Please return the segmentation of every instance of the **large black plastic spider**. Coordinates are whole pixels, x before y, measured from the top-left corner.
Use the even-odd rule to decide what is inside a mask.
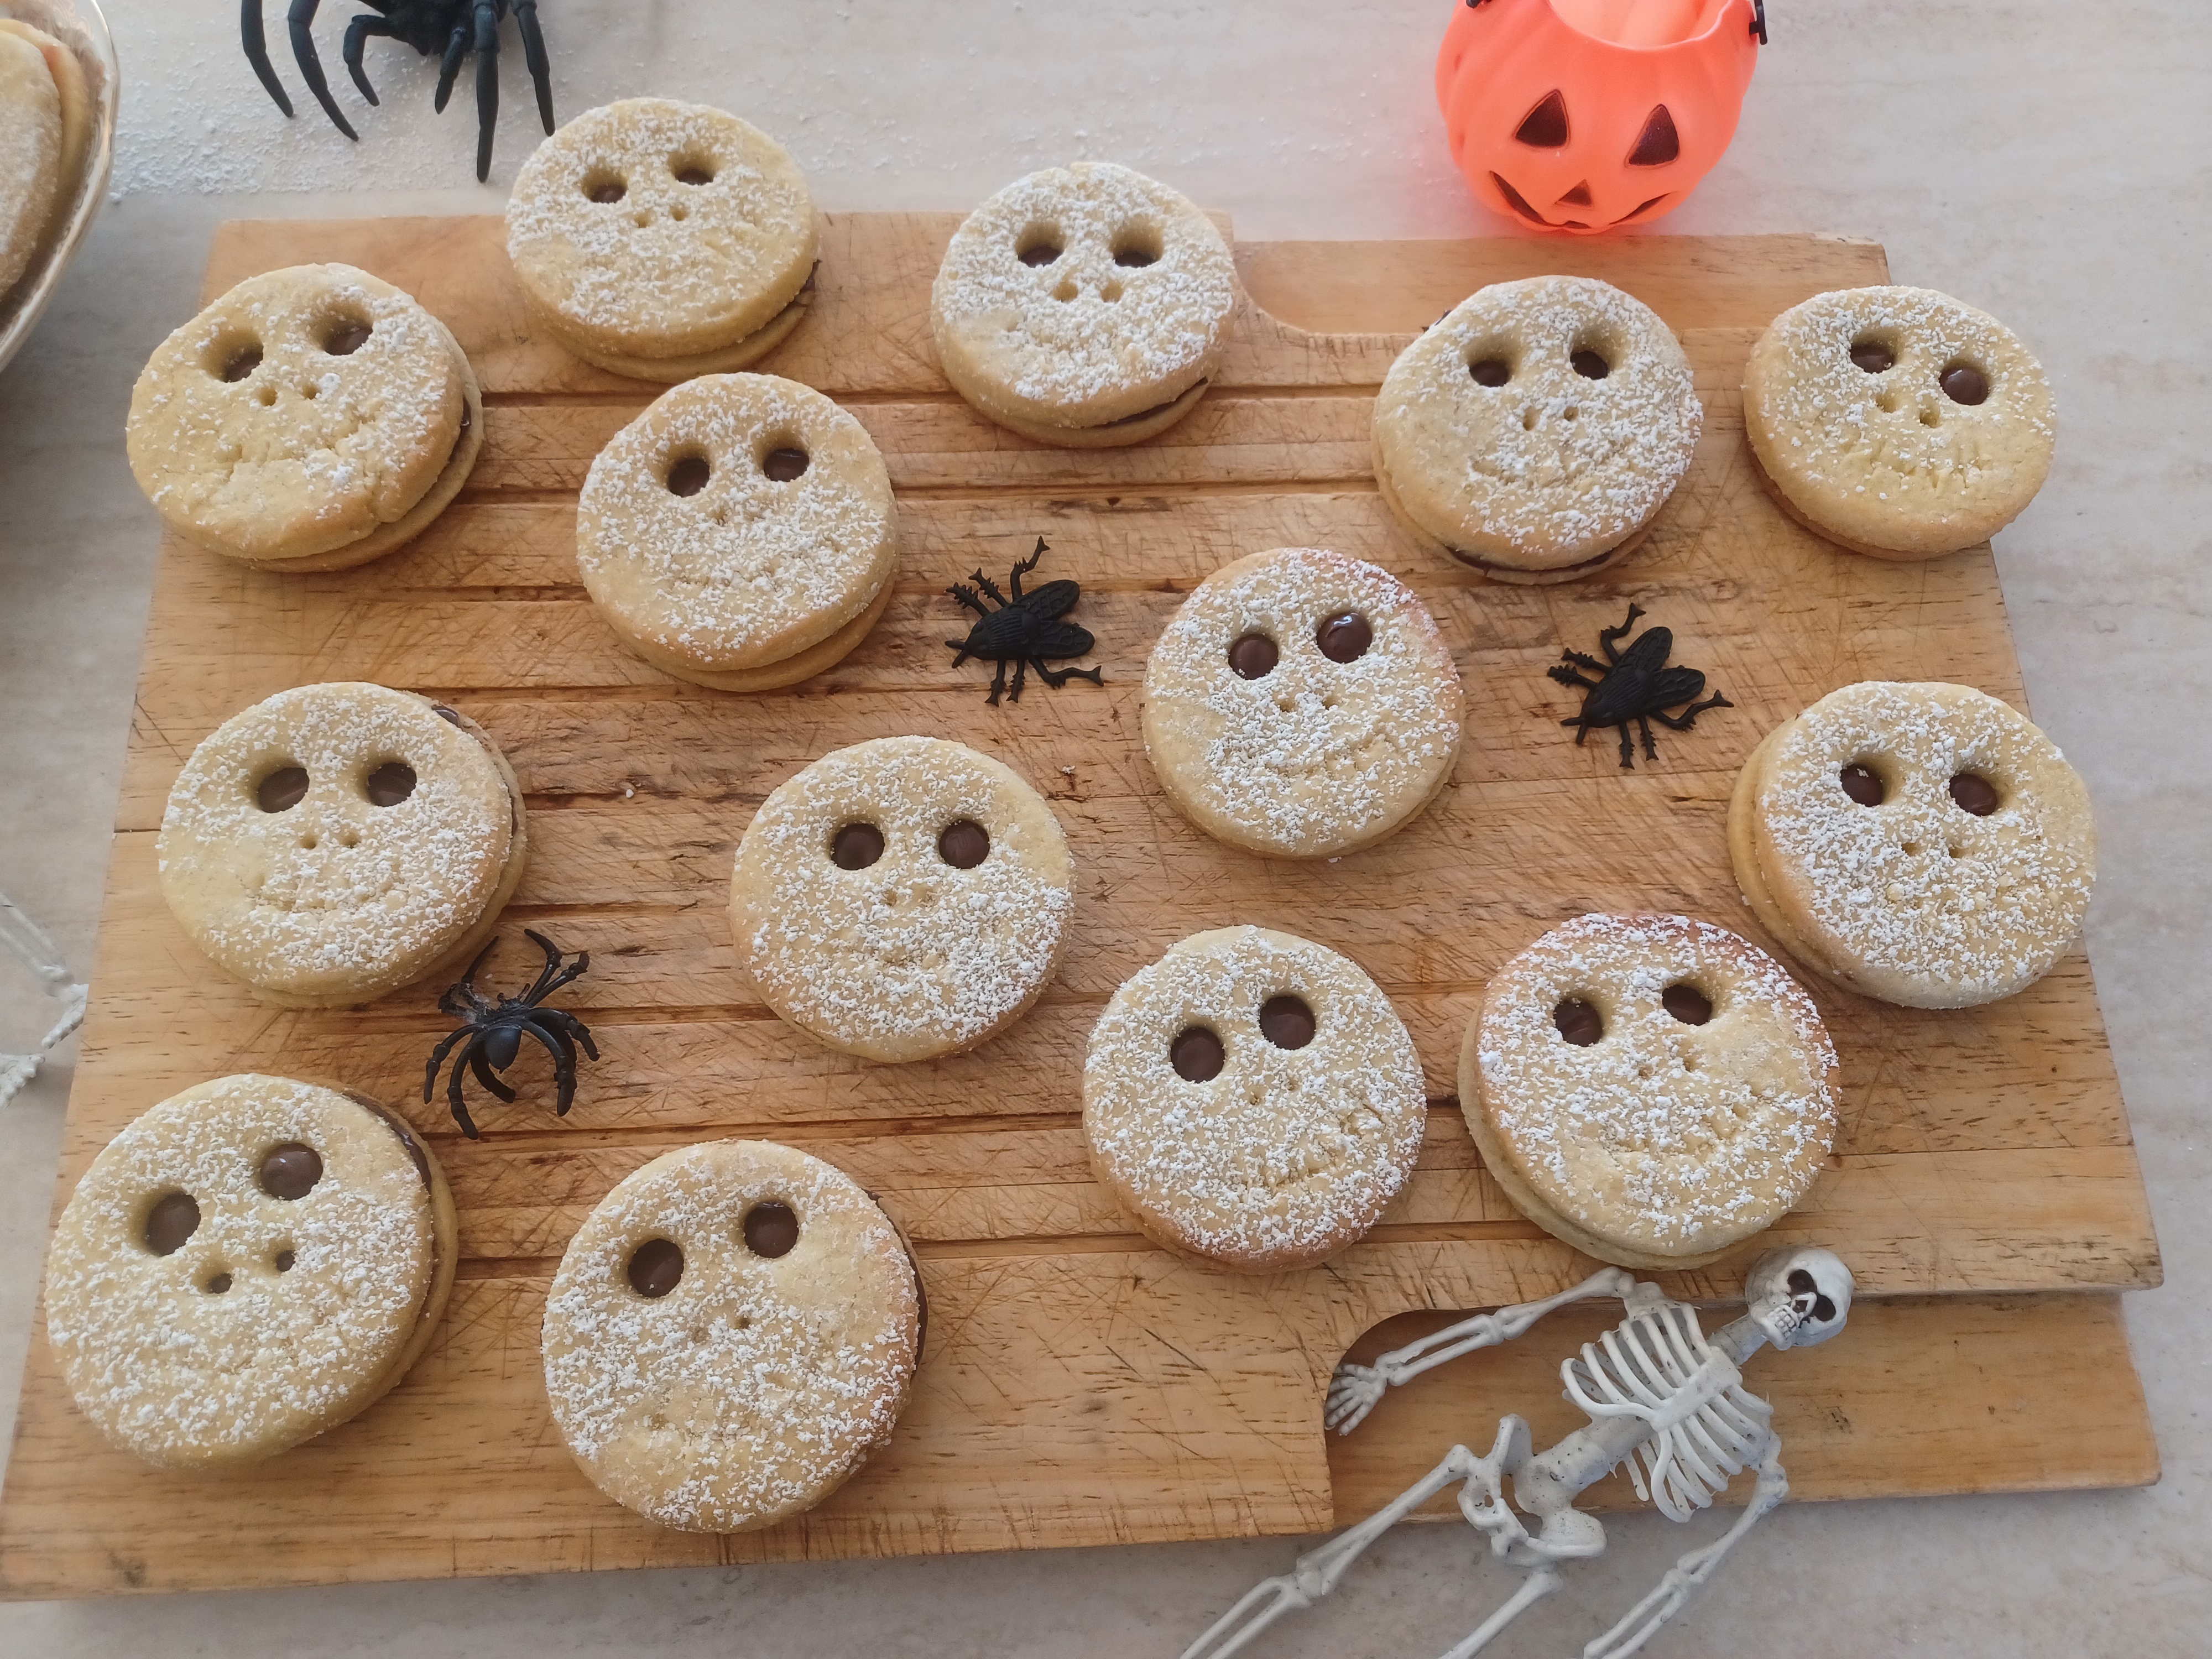
[[[363,0],[373,10],[354,15],[346,29],[342,56],[356,85],[372,106],[380,102],[362,61],[366,39],[374,35],[398,40],[427,57],[443,53],[433,108],[443,112],[467,52],[477,53],[476,89],[479,128],[476,175],[480,182],[488,179],[498,103],[497,60],[499,24],[512,9],[519,27],[544,131],[550,136],[556,129],[549,79],[550,64],[533,0]],[[331,97],[311,31],[319,0],[290,0],[286,19],[296,62],[304,80],[331,121],[350,140],[359,137]],[[295,111],[268,57],[259,0],[241,0],[241,33],[245,52],[261,82],[288,118]]]
[[[526,929],[526,936],[544,952],[547,963],[536,981],[518,997],[501,997],[495,1005],[475,991],[473,975],[499,943],[495,938],[470,964],[462,979],[440,997],[440,1010],[464,1019],[464,1024],[442,1040],[428,1062],[423,1095],[425,1104],[432,1099],[439,1072],[449,1052],[467,1038],[466,1045],[454,1060],[448,1088],[449,1106],[456,1123],[469,1139],[481,1138],[464,1102],[463,1066],[486,1090],[503,1103],[514,1103],[517,1093],[491,1073],[503,1071],[517,1059],[525,1031],[538,1039],[553,1056],[557,1089],[556,1115],[565,1115],[572,1107],[575,1089],[576,1047],[594,1062],[599,1058],[586,1026],[572,1013],[538,1006],[544,996],[582,975],[589,967],[587,952],[563,969],[561,951],[542,934]]]

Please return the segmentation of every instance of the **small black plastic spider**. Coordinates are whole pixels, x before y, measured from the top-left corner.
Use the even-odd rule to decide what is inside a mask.
[[[495,1005],[475,991],[473,975],[499,943],[495,938],[470,964],[462,979],[440,997],[440,1010],[464,1019],[464,1025],[443,1038],[428,1062],[423,1095],[425,1104],[432,1099],[438,1074],[449,1052],[467,1038],[466,1045],[454,1060],[447,1093],[454,1121],[470,1139],[480,1135],[465,1106],[463,1091],[464,1064],[481,1085],[503,1103],[514,1103],[517,1093],[491,1073],[503,1071],[517,1059],[525,1031],[543,1042],[554,1059],[557,1091],[556,1115],[566,1115],[574,1103],[577,1046],[593,1061],[599,1058],[586,1024],[570,1012],[537,1006],[544,997],[587,970],[589,953],[580,953],[574,962],[562,969],[561,952],[543,935],[527,929],[525,935],[544,952],[547,963],[536,981],[520,996],[501,997]]]
[[[1561,684],[1583,688],[1587,693],[1579,714],[1559,723],[1577,728],[1576,743],[1579,747],[1590,728],[1619,727],[1621,768],[1633,769],[1631,722],[1639,728],[1646,759],[1658,759],[1649,722],[1655,719],[1675,731],[1690,732],[1698,714],[1711,708],[1734,707],[1719,693],[1701,702],[1694,702],[1705,687],[1705,675],[1692,668],[1665,665],[1672,647],[1671,630],[1662,626],[1646,630],[1624,651],[1616,651],[1615,641],[1630,632],[1644,611],[1632,603],[1623,624],[1601,630],[1599,638],[1607,662],[1569,649],[1562,652],[1561,664],[1547,670],[1548,676]],[[1576,666],[1597,672],[1601,678],[1594,681],[1575,672]],[[1690,704],[1678,715],[1665,714],[1662,709],[1678,704]]]
[[[476,91],[479,123],[476,175],[480,182],[488,179],[498,103],[498,26],[512,9],[519,27],[544,132],[556,131],[549,77],[550,64],[533,0],[364,0],[373,11],[357,14],[347,24],[343,58],[358,89],[372,106],[380,102],[363,67],[362,52],[369,36],[394,38],[428,57],[443,53],[433,108],[443,112],[467,52],[477,53]],[[359,138],[331,97],[311,31],[319,0],[291,0],[286,19],[299,71],[330,118],[349,140]],[[288,118],[295,112],[268,56],[259,0],[241,0],[241,33],[245,52],[261,82]]]
[[[944,642],[956,650],[956,669],[971,657],[996,662],[996,673],[986,703],[996,706],[1003,694],[1018,702],[1031,667],[1054,690],[1074,678],[1103,684],[1100,668],[1053,670],[1043,659],[1079,657],[1094,648],[1094,636],[1080,625],[1060,620],[1080,599],[1080,585],[1071,580],[1055,580],[1024,594],[1022,577],[1034,569],[1048,547],[1041,536],[1032,556],[1012,568],[1012,600],[979,568],[970,577],[975,587],[957,582],[945,591],[981,618],[965,638]],[[1007,663],[1016,665],[1011,693],[1006,692]],[[984,605],[976,588],[1001,608],[994,611]]]

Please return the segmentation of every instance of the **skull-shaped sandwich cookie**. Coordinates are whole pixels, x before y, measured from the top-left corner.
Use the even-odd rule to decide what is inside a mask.
[[[1163,789],[1183,816],[1218,839],[1256,854],[1297,858],[1332,857],[1373,844],[1403,825],[1441,791],[1451,774],[1461,741],[1463,696],[1452,657],[1420,599],[1385,570],[1334,551],[1285,548],[1240,559],[1210,575],[1188,598],[1164,629],[1147,666],[1142,716],[1144,742]]]
[[[519,172],[506,216],[507,251],[531,313],[572,353],[613,374],[666,382],[743,368],[772,350],[798,325],[811,301],[818,246],[815,208],[805,178],[790,155],[768,135],[721,110],[657,98],[634,98],[586,112],[544,141]]]
[[[473,465],[483,435],[481,396],[469,362],[446,327],[406,293],[350,265],[295,266],[246,279],[169,336],[153,355],[134,387],[126,432],[129,460],[138,483],[171,530],[206,550],[258,566],[292,572],[346,569],[385,555],[416,537],[457,495]]]
[[[455,1208],[436,1159],[402,1120],[361,1097],[275,1076],[245,1074],[198,1085],[152,1108],[95,1158],[64,1211],[49,1251],[44,1301],[50,1342],[77,1405],[112,1443],[161,1466],[203,1468],[246,1464],[278,1453],[355,1416],[395,1385],[429,1344],[455,1275]]]
[[[1010,769],[956,742],[905,736],[868,741],[823,756],[772,792],[745,832],[737,854],[730,897],[738,955],[765,1002],[781,1017],[833,1048],[876,1061],[909,1061],[960,1051],[984,1042],[1020,1018],[1051,977],[1066,942],[1073,905],[1074,870],[1066,840],[1046,802]]]
[[[172,912],[196,945],[268,1002],[293,1008],[353,1006],[466,961],[484,945],[524,872],[527,837],[521,793],[503,757],[483,729],[453,709],[412,694],[362,683],[335,683],[288,690],[229,719],[196,748],[171,790],[156,847],[161,884]]]
[[[1626,1267],[1653,1269],[1702,1266],[1772,1224],[1804,1196],[1828,1155],[1835,1132],[1837,1056],[1813,1001],[1773,958],[1726,929],[1680,916],[1590,914],[1569,921],[1535,941],[1494,974],[1462,1048],[1458,1079],[1463,1113],[1487,1169],[1522,1213],[1581,1252]]]
[[[1243,926],[1194,934],[1120,988],[1092,1032],[1084,1076],[1084,1123],[1095,1175],[1155,1243],[1236,1271],[1260,1273],[1313,1266],[1357,1242],[1376,1222],[1412,1173],[1426,1118],[1423,1071],[1411,1039],[1388,998],[1355,963],[1328,948],[1280,932]]]
[[[631,651],[671,674],[717,689],[750,691],[792,684],[832,666],[860,641],[890,602],[896,553],[896,515],[888,470],[864,427],[820,392],[775,376],[748,374],[699,377],[665,393],[610,441],[592,465],[578,507],[578,566],[599,613]]]
[[[1416,541],[1509,582],[1545,584],[1586,577],[1632,552],[1687,469],[1704,415],[1682,348],[1656,313],[1630,295],[1595,278],[1547,276],[1495,284],[1480,290],[1424,332],[1392,365],[1375,405],[1372,461],[1380,494]]]
[[[1212,374],[1238,294],[1233,260],[1219,232],[1203,212],[1171,188],[1121,166],[1087,162],[1034,173],[1007,186],[979,207],[955,234],[933,287],[933,326],[941,366],[955,389],[987,417],[1024,436],[1063,447],[1109,447],[1137,443],[1165,430],[1194,407]]]
[[[1938,683],[1865,682],[1831,693],[1766,736],[1741,771],[1728,814],[1729,851],[1739,887],[1760,922],[1801,963],[1853,991],[1903,1006],[1951,1009],[2013,995],[2045,975],[2079,938],[2095,882],[2096,838],[2094,812],[2082,780],[2040,729],[2004,703],[1974,689]]]
[[[728,1533],[768,1526],[814,1506],[890,1437],[918,1363],[926,1316],[918,1277],[894,1224],[854,1181],[822,1161],[781,1146],[731,1139],[665,1153],[617,1184],[571,1239],[549,1296],[542,1333],[547,1387],[556,1423],[586,1474],[613,1499],[666,1526]]]
[[[1810,531],[1851,550],[1892,560],[1926,559],[1976,545],[2013,520],[2036,495],[2048,473],[2057,434],[2053,395],[2039,363],[2014,334],[1995,318],[1932,289],[1881,285],[1818,295],[1781,313],[1755,345],[1747,365],[1743,397],[1747,433],[1759,476],[1781,507]]]

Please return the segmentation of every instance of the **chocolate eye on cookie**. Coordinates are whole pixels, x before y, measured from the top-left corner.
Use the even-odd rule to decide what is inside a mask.
[[[1287,858],[1334,857],[1374,844],[1405,825],[1442,790],[1455,765],[1461,738],[1464,695],[1449,652],[1419,597],[1381,568],[1322,549],[1281,549],[1239,559],[1201,581],[1167,623],[1147,665],[1141,720],[1146,751],[1163,790],[1183,817],[1222,842],[1257,854]]]
[[[1392,365],[1375,405],[1371,454],[1379,491],[1400,523],[1423,545],[1511,583],[1552,584],[1592,574],[1629,556],[1686,472],[1703,424],[1688,360],[1663,320],[1632,296],[1594,278],[1549,276],[1494,284],[1471,295],[1416,339]]]
[[[1933,289],[1881,285],[1818,295],[1781,313],[1756,343],[1747,362],[1743,391],[1747,436],[1760,481],[1786,514],[1818,535],[1848,550],[1895,561],[1931,558],[1978,544],[2017,517],[2046,478],[2055,444],[2055,399],[2040,363],[1998,319]]]
[[[457,1255],[454,1205],[433,1153],[400,1119],[366,1098],[278,1077],[246,1073],[197,1085],[150,1109],[99,1153],[65,1206],[48,1255],[44,1302],[50,1342],[77,1405],[113,1444],[164,1468],[205,1468],[239,1466],[273,1455],[359,1413],[401,1378],[429,1343],[452,1285]]]
[[[1411,1173],[1426,1115],[1422,1071],[1410,1038],[1387,997],[1353,962],[1323,946],[1279,932],[1241,926],[1187,938],[1119,988],[1091,1033],[1084,1076],[1084,1126],[1095,1174],[1148,1237],[1165,1247],[1234,1271],[1260,1273],[1314,1265],[1354,1243],[1371,1227]]]
[[[1088,162],[1038,171],[1007,186],[978,208],[954,234],[933,288],[932,325],[940,363],[955,390],[987,417],[1026,437],[1064,447],[1111,447],[1142,441],[1169,428],[1194,407],[1213,373],[1238,292],[1233,261],[1222,235],[1203,212],[1171,188],[1123,167]]]

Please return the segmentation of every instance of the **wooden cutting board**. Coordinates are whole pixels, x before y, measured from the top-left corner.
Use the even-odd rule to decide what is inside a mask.
[[[357,572],[284,577],[244,569],[169,541],[160,562],[59,1191],[125,1122],[188,1083],[246,1068],[338,1079],[404,1109],[437,1145],[462,1212],[461,1279],[439,1340],[404,1385],[359,1420],[240,1478],[163,1475],[105,1447],[74,1411],[35,1340],[0,1516],[0,1591],[25,1595],[1127,1541],[1321,1529],[1364,1510],[1507,1409],[1547,1419],[1557,1361],[1595,1328],[1575,1317],[1427,1378],[1325,1450],[1320,1398],[1336,1360],[1408,1338],[1407,1310],[1489,1307],[1559,1290],[1591,1266],[1520,1218],[1480,1168],[1452,1097],[1457,1044],[1492,969],[1547,927],[1585,908],[1679,909],[1761,937],[1729,878],[1721,825],[1735,770],[1765,730],[1835,686],[1863,678],[1952,678],[2024,702],[1990,551],[1903,566],[1844,555],[1786,521],[1750,475],[1736,392],[1749,343],[1779,309],[1823,289],[1887,280],[1879,247],[1805,237],[1245,246],[1237,253],[1250,295],[1215,386],[1193,416],[1155,443],[1110,453],[1048,450],[989,426],[949,392],[933,364],[926,302],[951,216],[833,216],[814,314],[765,366],[836,396],[876,436],[901,497],[901,576],[890,611],[863,647],[827,675],[782,693],[732,697],[674,683],[622,652],[586,601],[573,566],[574,499],[591,458],[653,391],[586,367],[529,333],[492,219],[234,223],[216,237],[208,293],[278,264],[341,258],[409,288],[455,330],[487,391],[485,449],[462,499],[414,546]],[[1755,1249],[1784,1238],[1837,1248],[1869,1298],[1828,1348],[1759,1361],[1801,1496],[2135,1484],[2155,1478],[2156,1459],[2112,1291],[2158,1283],[2158,1251],[2087,960],[2077,953],[2031,992],[1982,1011],[1890,1009],[1812,983],[1844,1059],[1837,1152],[1805,1205],[1765,1240],[1671,1289],[1725,1300]],[[228,714],[285,686],[361,678],[434,693],[482,721],[514,763],[532,811],[531,868],[507,915],[593,957],[567,1002],[590,1020],[604,1051],[564,1121],[527,1056],[517,1105],[480,1102],[476,1143],[420,1101],[423,1059],[447,1025],[428,985],[355,1012],[272,1012],[205,966],[160,902],[151,848],[167,789],[190,749]],[[913,1238],[933,1314],[915,1396],[891,1445],[817,1511],[773,1531],[718,1539],[659,1529],[603,1499],[569,1462],[544,1407],[537,1334],[545,1285],[574,1225],[616,1180],[666,1148],[735,1133],[797,1143],[860,1178]],[[1417,1176],[1369,1240],[1321,1270],[1255,1279],[1211,1273],[1152,1249],[1090,1180],[1079,1122],[1086,1032],[1115,987],[1188,932],[1241,921],[1285,927],[1346,951],[1396,1000],[1428,1071],[1431,1115]],[[1053,801],[1080,870],[1075,938],[1056,982],[1018,1028],[969,1056],[879,1067],[825,1052],[766,1011],[734,961],[723,907],[732,848],[767,791],[831,747],[906,731],[952,734],[1008,762]],[[1159,795],[1136,733],[1137,691],[1149,646],[1183,593],[1231,557],[1289,543],[1331,546],[1384,563],[1423,594],[1468,684],[1468,741],[1452,785],[1421,819],[1377,849],[1310,867],[1257,861],[1200,836]],[[1496,585],[1413,549],[1376,500],[1366,459],[1371,392],[1409,335],[1483,283],[1554,270],[1606,276],[1652,304],[1684,337],[1708,416],[1696,462],[1642,551],[1595,581],[1542,590]],[[1557,723],[1573,704],[1541,672],[1634,600],[1733,703],[1627,773],[1607,741],[1577,750]],[[983,672],[951,666],[951,580],[1009,566],[1044,535],[1050,576],[1078,578],[1105,680],[987,708]],[[519,939],[485,976],[501,985],[526,970]]]

